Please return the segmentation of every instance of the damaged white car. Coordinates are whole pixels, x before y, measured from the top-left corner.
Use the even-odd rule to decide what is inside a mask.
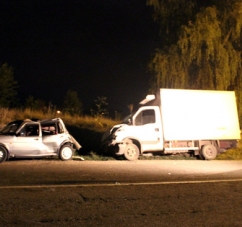
[[[61,118],[54,118],[56,119],[51,119],[39,121],[30,120],[28,119],[24,120],[20,120],[14,121],[5,126],[0,132],[0,163],[5,161],[11,158],[39,158],[43,157],[54,156],[59,158],[64,161],[72,159],[74,150],[79,150],[81,146],[69,133],[66,128]]]

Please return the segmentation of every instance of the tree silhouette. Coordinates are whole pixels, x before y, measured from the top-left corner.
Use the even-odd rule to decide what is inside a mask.
[[[13,68],[8,66],[8,65],[9,64],[5,63],[0,66],[0,107],[12,107],[12,106],[17,104],[17,98],[16,100],[17,94],[17,82],[14,78],[13,73]]]
[[[82,113],[82,103],[78,96],[77,92],[72,90],[69,90],[64,98],[63,109],[63,111],[72,115],[78,115]]]
[[[107,101],[107,97],[102,96],[98,96],[96,100],[95,101],[95,105],[94,109],[91,109],[91,114],[95,116],[104,116],[108,115],[107,107],[108,105]]]

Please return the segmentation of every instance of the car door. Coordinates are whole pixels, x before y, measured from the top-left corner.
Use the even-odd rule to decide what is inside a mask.
[[[20,157],[33,156],[38,156],[44,148],[43,149],[42,139],[40,133],[40,128],[38,123],[35,123],[31,122],[33,123],[28,123],[24,125],[14,138],[13,141],[12,148],[12,152],[15,156]]]
[[[63,129],[59,123],[60,122],[50,122],[41,125],[43,137],[43,143],[48,153],[57,153],[59,149],[61,144],[67,139],[67,136]]]

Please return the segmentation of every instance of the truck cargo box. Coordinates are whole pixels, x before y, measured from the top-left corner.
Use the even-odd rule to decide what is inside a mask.
[[[221,91],[199,90],[166,89],[160,89],[160,104],[163,127],[164,140],[219,140],[240,139],[240,131],[238,117],[235,94],[233,91]]]

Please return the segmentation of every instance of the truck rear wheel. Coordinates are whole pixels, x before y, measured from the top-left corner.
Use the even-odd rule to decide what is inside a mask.
[[[212,144],[206,144],[208,145],[204,145],[201,150],[201,154],[204,159],[206,160],[210,160],[215,159],[217,155],[217,151],[216,147]]]
[[[124,153],[124,157],[128,160],[130,161],[137,160],[139,156],[139,149],[136,145],[132,143],[128,143],[126,146]]]

